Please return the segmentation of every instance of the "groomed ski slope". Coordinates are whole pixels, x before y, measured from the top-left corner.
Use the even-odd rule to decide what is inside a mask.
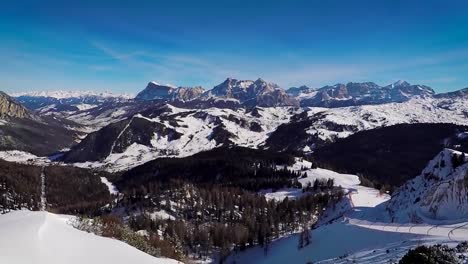
[[[270,245],[266,255],[264,248],[254,247],[229,257],[227,263],[263,264],[302,263],[392,263],[396,262],[410,249],[422,244],[435,244],[440,243],[454,246],[460,241],[468,240],[468,223],[460,223],[449,225],[407,224],[391,223],[385,208],[385,202],[389,200],[390,196],[381,193],[377,190],[359,185],[359,179],[356,175],[341,174],[328,170],[319,168],[306,170],[307,177],[299,180],[304,185],[318,178],[334,178],[336,186],[341,185],[347,193],[343,202],[337,205],[335,209],[325,212],[319,227],[311,232],[311,244],[298,250],[298,235],[296,234],[276,240]],[[283,199],[287,196],[293,198],[303,193],[289,189],[274,193],[265,193],[266,197],[272,199]],[[303,167],[310,167],[310,162],[298,160],[290,169],[299,170]]]
[[[98,236],[75,229],[67,223],[73,216],[58,215],[46,212],[16,211],[4,215],[0,215],[0,263],[17,264],[29,264],[33,263],[38,264],[100,264],[104,263],[121,264],[137,263],[140,264],[175,264],[180,262],[170,259],[153,257],[126,244],[117,240]]]

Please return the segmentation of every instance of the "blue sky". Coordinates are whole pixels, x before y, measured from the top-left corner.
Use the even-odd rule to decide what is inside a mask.
[[[441,92],[468,87],[468,1],[400,1],[396,0],[342,1],[331,0],[325,1],[226,0],[210,1],[115,1],[7,1],[0,2],[0,57],[3,65],[0,71],[0,89],[9,92],[35,90],[106,90],[135,93],[144,88],[150,80],[184,86],[200,85],[210,89],[228,77],[243,79],[263,78],[286,88],[305,84],[314,87],[350,81],[372,81],[384,85],[400,79],[428,85]]]

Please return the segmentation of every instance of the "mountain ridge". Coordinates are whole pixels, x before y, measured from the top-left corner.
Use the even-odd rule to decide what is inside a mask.
[[[0,92],[0,117],[4,117],[25,118],[30,118],[32,117],[32,113],[28,110],[26,108],[4,92]]]
[[[331,86],[328,85],[317,89],[303,89],[299,92],[298,97],[303,99],[301,101],[301,106],[318,107],[340,107],[360,105],[365,105],[380,104],[396,102],[404,102],[417,97],[425,98],[435,96],[435,91],[431,88],[424,85],[412,85],[405,81],[399,81],[386,86],[380,86],[373,82],[349,82],[346,84],[339,83]],[[293,88],[292,90],[286,90],[293,94],[297,93],[297,89]]]
[[[338,83],[334,85],[328,85],[318,88],[312,88],[304,85],[285,89],[274,83],[266,81],[260,78],[256,80],[243,80],[228,78],[211,89],[206,89],[200,86],[188,87],[160,83],[152,81],[134,97],[127,94],[116,94],[109,92],[71,91],[51,91],[16,93],[12,93],[12,96],[32,110],[48,107],[47,112],[79,111],[83,108],[99,105],[101,102],[144,101],[160,100],[185,102],[191,105],[209,105],[218,100],[225,100],[236,102],[241,107],[252,107],[256,106],[267,107],[286,106],[319,107],[334,108],[341,107],[405,102],[415,98],[443,98],[450,99],[468,96],[468,88],[442,93],[437,93],[429,86],[416,84],[414,85],[402,80],[382,86],[372,82],[358,82]]]

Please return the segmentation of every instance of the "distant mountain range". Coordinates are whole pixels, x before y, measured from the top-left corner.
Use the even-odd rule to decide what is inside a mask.
[[[107,92],[102,93],[73,91],[73,92],[61,91],[29,92],[12,94],[17,100],[28,108],[34,110],[41,109],[42,112],[74,112],[102,104],[131,101],[166,101],[177,102],[194,107],[227,107],[252,107],[257,106],[264,107],[287,106],[318,107],[325,107],[330,108],[363,105],[372,105],[407,101],[413,98],[450,98],[464,96],[468,96],[468,88],[448,93],[436,94],[433,89],[425,85],[414,85],[404,81],[398,81],[389,85],[381,86],[371,82],[353,83],[329,85],[319,88],[313,88],[306,86],[294,87],[284,90],[276,84],[268,82],[262,79],[252,80],[240,80],[229,78],[209,90],[199,86],[195,87],[179,87],[167,84],[161,84],[155,81],[149,82],[145,88],[134,97],[127,94],[115,94]]]
[[[69,120],[56,117],[42,116],[28,109],[11,97],[0,91],[0,150],[24,150],[39,155],[48,155],[61,150],[72,146],[76,141],[81,133],[79,131],[81,126]]]
[[[201,87],[177,87],[166,85],[162,85],[155,82],[148,83],[147,87],[136,96],[134,100],[154,100],[158,99],[190,101],[191,100],[199,100],[204,101],[216,99],[233,100],[238,102],[242,105],[251,106],[264,106],[268,107],[275,106],[298,106],[299,104],[297,100],[289,95],[277,85],[273,83],[269,83],[261,79],[255,81],[245,80],[239,80],[228,78],[223,82],[210,90],[206,90]]]
[[[170,85],[162,85],[155,82],[148,83],[147,87],[136,96],[135,100],[145,101],[154,100],[206,101],[216,99],[231,100],[236,102],[243,106],[259,106],[263,107],[284,106],[325,107],[330,108],[363,105],[369,105],[382,104],[396,102],[404,102],[414,98],[450,98],[462,96],[468,96],[468,88],[457,91],[446,93],[436,94],[434,90],[426,85],[412,84],[401,80],[385,86],[381,86],[372,82],[361,82],[363,83],[351,82],[344,84],[329,85],[319,88],[313,88],[306,86],[294,87],[284,90],[276,84],[265,81],[259,78],[255,81],[251,80],[240,80],[229,78],[209,91],[200,87],[177,87]]]
[[[299,88],[291,88],[287,90],[288,94],[295,95],[300,99],[301,106],[324,107],[338,107],[358,105],[380,104],[394,102],[403,102],[415,97],[431,97],[436,93],[430,87],[422,85],[412,85],[405,81],[399,81],[389,85],[381,87],[373,82],[338,84],[331,86],[327,86],[317,89],[313,89],[303,86]]]
[[[94,107],[101,104],[106,103],[124,102],[133,99],[133,95],[125,94],[116,94],[109,92],[76,91],[31,91],[33,92],[15,93],[11,95],[20,103],[32,110],[38,111],[42,113],[73,112]]]
[[[95,97],[96,98],[114,98],[131,99],[135,96],[131,94],[119,94],[107,91],[102,92],[86,91],[76,91],[56,90],[56,91],[53,90],[49,91],[37,91],[25,92],[11,93],[10,95],[13,97],[20,97],[24,96],[35,97],[46,97],[58,99],[79,98]]]
[[[317,147],[363,130],[403,123],[431,123],[448,122],[458,124],[467,124],[468,108],[464,102],[468,94],[468,89],[437,95],[429,86],[409,84],[403,80],[383,87],[371,82],[339,84],[316,89],[305,86],[283,90],[278,85],[259,79],[253,81],[228,78],[209,91],[199,87],[179,87],[151,82],[135,97],[105,93],[79,92],[36,92],[16,94],[16,98],[3,94],[0,98],[0,113],[4,121],[2,143],[5,149],[19,149],[40,154],[53,152],[74,145],[77,135],[86,132],[89,136],[73,147],[71,152],[65,155],[66,160],[75,162],[111,160],[112,154],[127,156],[175,156],[188,155],[220,145],[236,145],[268,149],[308,152]],[[20,146],[16,143],[25,140],[15,140],[21,133],[8,132],[9,125],[17,128],[18,120],[29,125],[22,130],[35,134],[39,139],[42,134],[39,128],[71,130],[59,137],[47,139]],[[146,146],[146,149],[137,148],[135,153],[124,153],[133,146]],[[46,142],[57,142],[48,148]]]

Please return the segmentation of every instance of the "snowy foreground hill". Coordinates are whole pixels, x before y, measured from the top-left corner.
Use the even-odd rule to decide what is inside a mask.
[[[17,264],[28,264],[32,263],[41,264],[96,264],[101,263],[124,264],[132,263],[145,264],[171,264],[182,263],[175,260],[163,258],[155,258],[124,243],[113,239],[101,237],[75,229],[69,223],[71,216],[58,215],[46,212],[17,211],[6,214],[0,216],[0,263]]]

